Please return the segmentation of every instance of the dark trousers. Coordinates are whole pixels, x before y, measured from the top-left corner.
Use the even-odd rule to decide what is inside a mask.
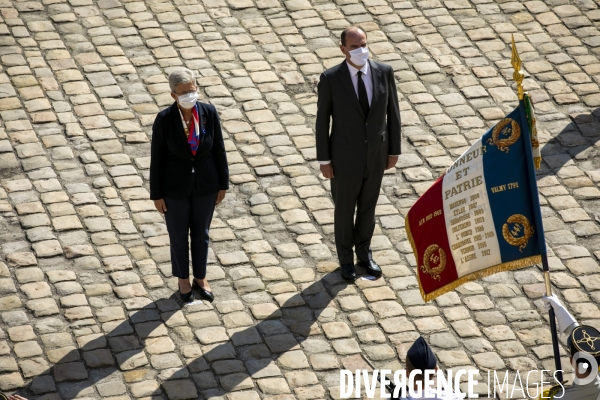
[[[215,207],[217,193],[206,196],[197,196],[191,195],[185,199],[164,198],[167,209],[165,216],[167,228],[169,234],[172,269],[172,274],[177,277],[183,279],[189,278],[189,254],[190,244],[188,240],[188,233],[191,240],[191,252],[193,276],[198,279],[205,279],[209,244],[209,229]]]
[[[341,264],[353,263],[354,259],[352,250],[354,246],[358,260],[367,262],[371,257],[370,245],[375,226],[375,210],[378,200],[383,174],[383,170],[379,173],[369,173],[362,177],[356,176],[335,175],[331,180],[331,192],[335,207],[334,212],[334,228],[337,254]]]

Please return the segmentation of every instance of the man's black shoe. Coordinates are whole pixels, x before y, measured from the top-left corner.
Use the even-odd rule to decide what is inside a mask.
[[[346,264],[341,264],[341,274],[344,279],[348,281],[355,281],[356,279],[356,273],[354,264],[350,263]]]
[[[379,264],[375,263],[372,259],[368,261],[358,261],[357,266],[361,267],[366,269],[368,274],[378,278],[382,276],[382,269],[377,265]]]

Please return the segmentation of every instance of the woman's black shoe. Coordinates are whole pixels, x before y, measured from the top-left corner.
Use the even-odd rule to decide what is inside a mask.
[[[195,289],[199,291],[201,298],[202,298],[212,303],[214,300],[214,296],[212,292],[201,288],[197,282],[195,279],[192,285],[192,289]]]
[[[180,297],[184,303],[190,303],[194,301],[194,296],[193,287],[192,290],[190,292],[186,293],[182,293],[180,287],[179,289]]]

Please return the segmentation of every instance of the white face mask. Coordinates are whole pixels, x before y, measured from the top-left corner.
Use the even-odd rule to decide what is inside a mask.
[[[354,65],[361,66],[365,64],[369,58],[369,52],[368,47],[361,47],[348,52],[351,55],[350,60]]]
[[[177,100],[180,106],[185,109],[189,109],[193,108],[197,101],[199,96],[197,92],[192,92],[179,96],[178,96]]]

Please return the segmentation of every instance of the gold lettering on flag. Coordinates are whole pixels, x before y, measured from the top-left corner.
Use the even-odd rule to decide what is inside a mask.
[[[424,218],[422,218],[419,222],[419,226],[423,225],[426,222],[430,220],[434,217],[436,217],[442,215],[442,210],[441,209],[434,211],[435,212],[429,214]]]
[[[491,187],[492,194],[493,193],[498,193],[506,190],[517,189],[519,188],[518,182],[513,182],[507,184]]]
[[[457,160],[448,168],[447,173],[451,172],[451,171],[465,163],[470,162],[473,160],[486,153],[486,145],[481,146],[476,148],[471,151],[464,154]]]
[[[481,185],[483,182],[482,174],[477,176],[470,179],[460,183],[450,189],[445,191],[445,200],[446,200],[453,196]],[[459,176],[457,172],[457,180],[467,175],[466,173]],[[460,214],[455,210],[454,215]],[[469,169],[465,168],[464,170],[458,172],[462,172]]]

